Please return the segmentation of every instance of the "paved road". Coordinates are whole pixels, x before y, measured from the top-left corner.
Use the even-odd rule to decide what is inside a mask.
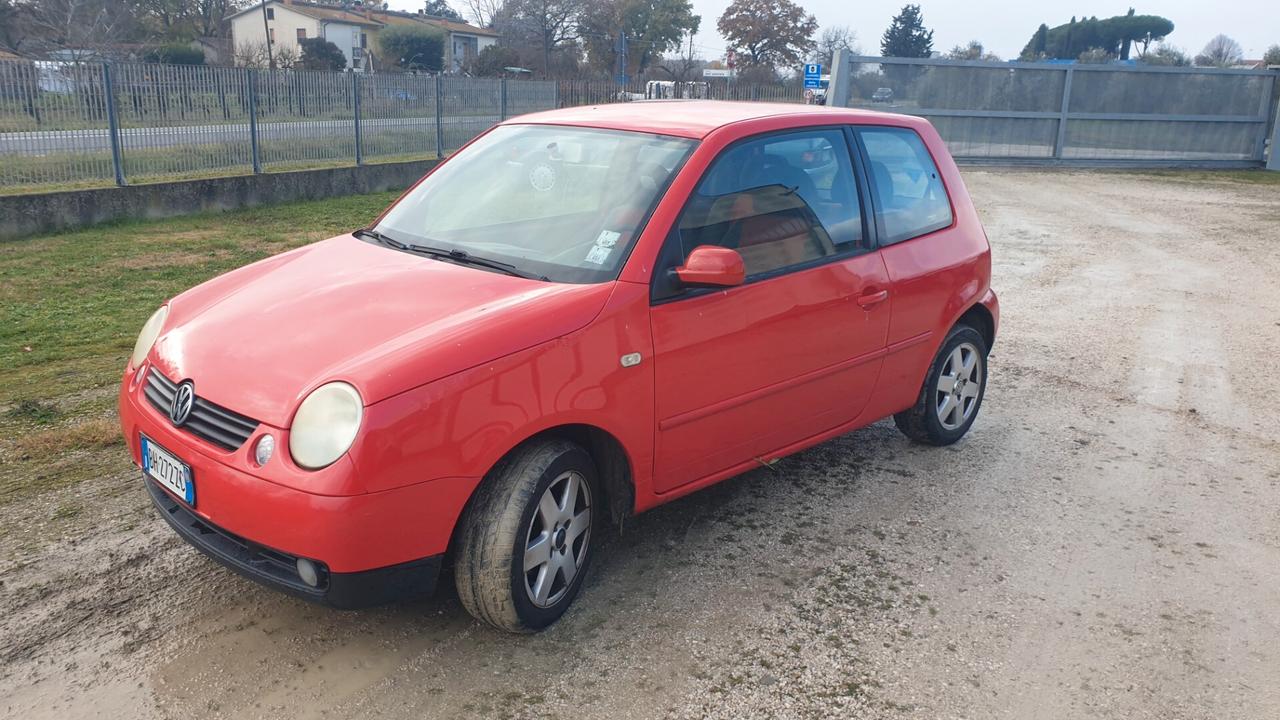
[[[135,150],[251,142],[248,123],[147,128],[125,128],[120,131],[122,147]],[[91,130],[0,133],[0,155],[35,156],[72,152],[109,152],[110,138],[107,129]],[[305,140],[352,136],[354,123],[349,120],[317,120],[313,121],[272,122],[258,123],[260,141]],[[362,119],[361,126],[366,137],[380,133],[412,131],[434,134],[435,118]],[[499,116],[452,115],[442,117],[446,138],[457,141],[450,133],[466,133],[467,138],[500,121]]]

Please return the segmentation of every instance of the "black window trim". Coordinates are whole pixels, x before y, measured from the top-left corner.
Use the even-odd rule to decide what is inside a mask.
[[[860,205],[859,210],[865,247],[838,253],[748,276],[740,286],[724,287],[686,288],[668,297],[654,298],[653,292],[659,279],[666,274],[674,272],[675,267],[665,267],[662,263],[668,246],[678,241],[679,221],[691,201],[691,197],[685,199],[662,244],[650,281],[650,305],[655,306],[694,298],[747,286],[874,252],[880,248],[879,240],[880,224],[877,217],[875,223],[867,216],[871,198],[870,187],[864,165],[864,157],[854,144],[856,140],[849,125],[843,124],[792,127],[753,134],[734,141],[722,148],[711,161],[694,186],[694,192],[720,158],[739,145],[774,136],[819,131],[837,131],[845,140]]]
[[[868,124],[856,124],[848,127],[856,144],[856,152],[860,158],[863,166],[869,170],[871,161],[862,138],[862,131],[867,130],[897,130],[910,132],[915,135],[928,155],[945,193],[951,218],[947,224],[927,229],[910,236],[891,242],[887,242],[888,234],[885,228],[884,216],[874,192],[869,192],[876,230],[876,248],[881,249],[907,242],[955,227],[957,220],[955,208],[950,189],[938,166],[937,160],[928,145],[914,128],[896,125]],[[865,175],[869,190],[874,180],[869,171]]]

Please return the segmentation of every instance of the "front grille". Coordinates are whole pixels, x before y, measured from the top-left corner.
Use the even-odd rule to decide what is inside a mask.
[[[181,428],[202,439],[227,450],[235,450],[241,447],[258,427],[258,422],[201,398],[197,395],[194,400],[191,413]],[[168,418],[178,384],[166,377],[153,366],[148,371],[144,392],[151,405]]]

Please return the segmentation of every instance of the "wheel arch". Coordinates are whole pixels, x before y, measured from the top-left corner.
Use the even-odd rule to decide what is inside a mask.
[[[542,429],[517,442],[494,462],[481,480],[473,489],[458,518],[463,518],[470,509],[479,490],[489,479],[489,472],[507,457],[530,444],[549,439],[564,439],[576,444],[585,450],[596,464],[606,507],[611,521],[620,528],[626,518],[634,513],[635,491],[633,464],[621,441],[612,433],[595,425],[580,423],[566,423]],[[454,524],[449,544],[449,555],[455,554],[459,528],[462,524],[460,520]]]
[[[977,301],[958,317],[953,326],[963,324],[971,326],[982,335],[989,351],[994,343],[996,332],[996,318],[990,309],[983,302]]]

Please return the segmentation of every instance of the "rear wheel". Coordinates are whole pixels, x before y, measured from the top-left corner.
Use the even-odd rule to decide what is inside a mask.
[[[984,396],[987,377],[986,364],[988,349],[983,336],[971,326],[960,324],[951,330],[928,370],[920,395],[915,406],[894,416],[895,424],[908,437],[918,442],[940,446],[954,443],[966,434],[976,418]]]
[[[462,522],[455,574],[459,598],[473,616],[496,627],[513,632],[533,632],[549,626],[565,612],[580,589],[592,552],[592,533],[598,513],[597,471],[589,455],[580,447],[565,440],[545,440],[520,448],[494,468],[478,491]]]

